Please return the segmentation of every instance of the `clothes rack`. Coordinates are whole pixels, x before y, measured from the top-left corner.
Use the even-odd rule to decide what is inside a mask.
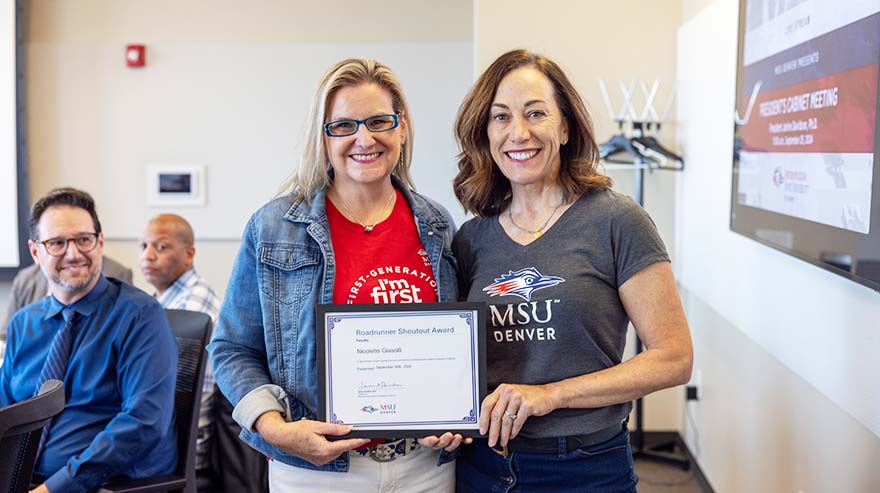
[[[646,169],[649,173],[655,170],[680,171],[684,169],[683,159],[659,146],[658,154],[664,155],[655,159],[648,156],[635,144],[645,139],[645,128],[653,122],[659,130],[660,122],[629,121],[632,127],[632,133],[629,137],[622,133],[613,137],[604,146],[611,143],[617,151],[613,154],[603,155],[605,170],[632,170],[634,183],[634,200],[644,208],[644,186]],[[649,446],[645,445],[644,416],[644,398],[637,398],[634,406],[636,422],[631,441],[634,458],[654,461],[673,465],[685,470],[690,469],[691,463],[686,454],[682,455],[674,452],[680,446],[676,440],[667,441]],[[644,346],[636,333],[635,336],[635,355],[642,353]],[[629,154],[628,161],[607,157],[619,153]],[[621,119],[618,122],[622,132],[626,121]],[[626,139],[629,145],[621,139]],[[608,151],[608,147],[602,150]],[[667,161],[672,162],[669,166]]]

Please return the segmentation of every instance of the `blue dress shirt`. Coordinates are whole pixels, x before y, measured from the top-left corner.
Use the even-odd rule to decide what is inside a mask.
[[[77,328],[64,380],[66,401],[65,409],[53,421],[42,453],[38,460],[36,473],[48,478],[45,484],[51,493],[90,491],[115,476],[144,477],[170,473],[177,464],[176,434],[173,427],[173,409],[177,360],[177,346],[161,306],[149,295],[129,285],[102,275],[93,290],[69,307],[78,312]],[[50,296],[19,310],[10,322],[5,359],[0,371],[0,406],[31,398],[54,336],[63,326],[62,303]]]

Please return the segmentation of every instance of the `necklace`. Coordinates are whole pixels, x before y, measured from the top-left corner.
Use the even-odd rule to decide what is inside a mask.
[[[387,210],[393,199],[396,194],[393,188],[381,212],[380,219],[368,225],[361,221],[351,210],[346,204],[340,195],[336,195],[339,201],[339,205],[341,205],[347,215],[353,219],[364,228],[364,233],[370,233],[379,222],[384,219]]]
[[[511,209],[509,206],[507,211],[509,220],[514,227],[522,231],[532,234],[535,239],[536,239],[542,236],[545,229],[558,210],[564,203],[564,198],[559,203],[551,212],[551,213],[541,226],[535,230],[530,230],[519,225],[515,222],[512,216]]]

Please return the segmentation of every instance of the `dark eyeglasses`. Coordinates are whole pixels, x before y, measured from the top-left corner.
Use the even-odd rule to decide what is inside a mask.
[[[399,122],[398,115],[392,114],[384,114],[370,117],[363,120],[345,119],[332,121],[324,125],[325,134],[330,137],[340,137],[349,136],[357,133],[362,123],[370,132],[383,132],[391,130],[398,127]]]
[[[96,233],[82,233],[70,238],[57,237],[39,241],[50,255],[59,257],[66,254],[70,243],[73,242],[80,253],[88,253],[95,249],[99,235]]]

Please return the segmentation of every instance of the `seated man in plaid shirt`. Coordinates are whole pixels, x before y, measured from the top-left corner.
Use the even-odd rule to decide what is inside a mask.
[[[150,220],[139,242],[141,270],[147,282],[156,288],[155,296],[163,308],[188,310],[202,312],[209,315],[215,323],[222,303],[205,279],[197,274],[193,266],[195,252],[193,231],[189,223],[182,217],[172,214],[159,214]],[[209,363],[206,368],[200,413],[197,445],[196,468],[203,469],[207,467],[207,451],[212,432],[210,417],[214,382],[213,373]]]
[[[159,214],[150,220],[139,243],[141,269],[147,282],[156,288],[155,296],[164,308],[198,311],[208,314],[216,324],[221,302],[204,278],[200,277],[193,267],[195,251],[193,230],[185,219],[175,214]],[[231,416],[232,406],[216,388],[210,363],[206,368],[199,422],[196,463],[201,485],[214,492],[261,493],[268,491],[267,460],[237,438],[241,430]],[[210,485],[203,485],[202,478],[207,478]]]

